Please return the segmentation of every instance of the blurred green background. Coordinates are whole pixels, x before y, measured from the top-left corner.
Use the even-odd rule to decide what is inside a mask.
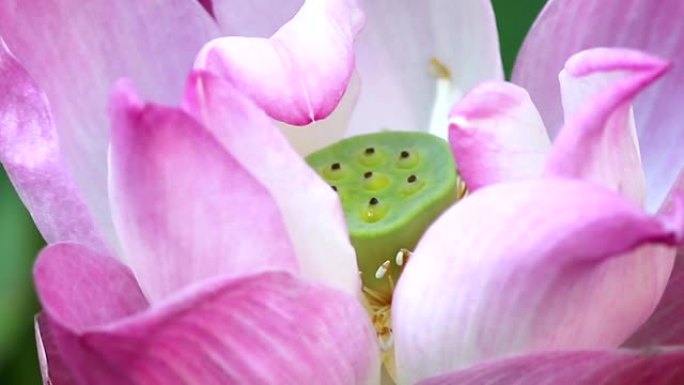
[[[0,170],[0,385],[25,385],[40,384],[41,380],[36,357],[33,327],[33,316],[40,309],[33,289],[31,277],[31,267],[37,252],[43,245],[42,239],[35,229],[28,214],[21,204],[4,171]],[[495,8],[500,35],[502,55],[506,73],[509,74],[517,52],[527,31],[546,0],[492,0]]]

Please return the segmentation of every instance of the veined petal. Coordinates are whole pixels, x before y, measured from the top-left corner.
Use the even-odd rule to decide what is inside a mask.
[[[540,116],[525,90],[510,83],[500,82],[486,82],[476,87],[454,106],[450,114],[449,141],[457,163],[458,170],[470,191],[495,183],[510,180],[540,177],[551,144]]]
[[[558,176],[581,178],[595,182],[617,191],[640,204],[644,203],[645,183],[631,105],[636,95],[666,72],[670,64],[656,58],[634,50],[597,48],[581,52],[570,58],[560,76],[561,87],[566,122],[555,141],[546,166],[546,173]]]
[[[46,247],[39,256],[34,269],[34,280],[36,284],[36,290],[44,309],[50,318],[76,332],[86,330],[91,327],[115,321],[146,309],[148,305],[131,271],[117,259],[91,251],[82,245],[62,243]]]
[[[354,250],[350,243],[345,221],[338,196],[304,161],[292,148],[271,120],[259,109],[226,82],[206,73],[196,73],[191,78],[187,91],[187,106],[218,139],[227,151],[233,156],[266,187],[279,207],[303,275],[355,295],[359,292],[360,284]]]
[[[552,132],[561,127],[562,115],[558,89],[557,75],[570,55],[590,47],[626,47],[640,49],[678,63],[684,56],[684,26],[680,21],[684,15],[684,5],[678,0],[667,0],[654,2],[649,0],[591,0],[563,1],[551,0],[548,4],[531,30],[519,54],[514,73],[513,80],[527,89]],[[648,206],[653,212],[659,206],[684,163],[684,153],[680,149],[684,143],[684,130],[680,130],[682,117],[680,100],[684,100],[684,88],[676,86],[684,81],[684,66],[676,64],[664,79],[646,92],[635,101],[634,110],[644,167],[646,173]]]
[[[108,248],[96,227],[79,190],[66,167],[60,151],[59,142],[46,97],[26,72],[15,60],[0,39],[0,159],[12,182],[45,240],[49,243],[64,241],[79,242],[105,252]]]
[[[214,22],[196,1],[148,1],[126,0],[118,1],[96,0],[85,2],[78,0],[8,0],[0,2],[0,34],[19,61],[47,95],[58,131],[62,154],[83,194],[97,225],[112,244],[116,243],[107,198],[107,163],[106,154],[109,138],[106,109],[109,92],[115,80],[122,76],[130,77],[139,84],[145,97],[165,103],[177,102],[182,94],[183,82],[201,45],[218,34]]]
[[[453,384],[466,385],[535,385],[544,384],[567,385],[645,385],[677,385],[684,382],[684,350],[677,348],[675,350],[650,352],[626,350],[595,350],[556,352],[549,352],[483,363],[471,368],[422,381],[418,385],[449,385]]]
[[[298,280],[284,272],[268,272],[251,276],[206,282],[181,296],[169,299],[155,308],[132,318],[60,340],[60,349],[82,384],[114,385],[127,384],[156,384],[173,385],[192,384],[213,385],[236,384],[378,384],[379,368],[376,338],[363,308],[355,298],[332,289]]]
[[[404,271],[393,298],[393,323],[398,374],[402,384],[457,369],[485,359],[542,350],[617,347],[651,314],[662,294],[672,267],[676,244],[680,243],[684,235],[684,211],[680,208],[670,215],[654,217],[648,215],[632,202],[600,186],[570,179],[548,179],[496,184],[475,192],[447,211],[424,235]],[[625,286],[629,288],[629,295],[624,295]]]
[[[181,110],[140,102],[126,84],[120,84],[112,99],[113,125],[111,155],[110,193],[114,220],[123,248],[125,261],[134,271],[146,295],[153,302],[186,285],[211,277],[223,275],[240,275],[267,269],[297,270],[297,265],[288,234],[277,206],[268,192],[235,158],[225,151],[209,132],[198,122]]]
[[[649,347],[657,345],[684,345],[684,300],[682,294],[684,290],[684,248],[680,247],[676,256],[673,270],[668,282],[667,287],[657,307],[651,316],[624,345],[632,347]],[[684,171],[682,171],[660,211],[664,213],[672,212],[684,194]]]
[[[293,125],[305,125],[325,118],[336,108],[344,94],[354,69],[353,41],[363,22],[363,15],[354,0],[308,0],[292,20],[285,24],[269,39],[250,37],[232,36],[216,39],[206,45],[199,54],[195,63],[196,68],[217,74],[248,95],[273,118]]]
[[[465,92],[481,81],[488,80],[503,80],[503,75],[494,13],[489,0],[368,0],[363,2],[368,22],[359,36],[356,46],[357,66],[362,81],[362,91],[352,119],[349,135],[385,130],[429,130],[431,123],[431,114],[437,98],[446,99],[446,110],[435,113],[442,113],[445,125],[449,107]],[[433,59],[437,60],[445,68],[432,68]]]

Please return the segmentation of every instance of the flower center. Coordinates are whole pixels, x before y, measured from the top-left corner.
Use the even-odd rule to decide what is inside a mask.
[[[450,148],[445,141],[431,134],[416,132],[383,132],[349,138],[309,155],[306,160],[339,195],[346,218],[352,244],[355,248],[368,309],[383,349],[389,349],[392,344],[390,313],[392,294],[400,275],[419,239],[430,224],[445,210],[465,194],[465,187],[458,175]]]

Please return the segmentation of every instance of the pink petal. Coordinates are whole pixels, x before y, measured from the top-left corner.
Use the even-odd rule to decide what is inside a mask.
[[[108,250],[77,187],[65,165],[60,150],[56,132],[46,97],[22,67],[14,59],[0,40],[0,160],[45,240],[49,243],[64,241],[73,241],[82,243],[99,250]]]
[[[495,183],[510,180],[539,177],[542,173],[550,143],[540,116],[525,90],[510,83],[500,82],[486,82],[476,87],[454,106],[450,114],[449,139],[458,167],[459,171],[470,191]]]
[[[361,77],[362,91],[352,119],[349,135],[382,130],[429,130],[431,123],[431,114],[435,114],[446,123],[449,108],[460,96],[482,80],[503,80],[497,32],[494,14],[490,1],[484,0],[453,1],[449,0],[374,0],[363,2],[367,17],[367,22],[356,43],[357,67]],[[431,61],[434,57],[443,63],[451,73],[451,90],[447,92],[444,111],[433,111],[437,89],[437,79],[431,72]]]
[[[43,314],[39,314],[34,321],[38,357],[43,381],[43,385],[79,385],[75,377],[60,355],[58,349],[56,341],[59,337],[54,334],[59,332],[59,326],[50,320]]]
[[[479,190],[448,210],[423,236],[399,282],[393,298],[393,324],[398,373],[404,383],[461,368],[479,361],[511,354],[545,350],[617,347],[650,315],[662,294],[672,267],[676,244],[684,239],[684,209],[663,217],[650,217],[632,202],[600,186],[569,179],[549,179],[497,184]]]
[[[227,150],[233,156],[268,189],[282,214],[302,272],[305,276],[355,295],[359,292],[360,284],[354,250],[350,243],[345,221],[338,197],[334,192],[304,161],[289,145],[287,141],[267,116],[232,87],[214,76],[198,73],[192,77],[187,92],[188,108],[204,120],[205,124]]]
[[[290,124],[303,125],[325,118],[334,110],[342,98],[354,69],[354,52],[352,47],[355,36],[363,22],[363,16],[353,0],[331,0],[327,1],[307,1],[293,19],[278,30],[270,39],[233,36],[217,39],[207,44],[202,50],[195,63],[196,68],[216,73],[250,96],[273,118]]]
[[[678,385],[684,382],[684,350],[675,350],[656,353],[624,350],[549,352],[484,363],[468,369],[419,382],[419,385],[449,385],[453,384],[466,385],[536,385],[543,384],[566,385]]]
[[[124,249],[124,258],[135,272],[146,295],[154,302],[183,286],[217,275],[238,275],[266,269],[296,269],[296,260],[278,208],[267,190],[196,121],[181,110],[140,102],[126,84],[121,84],[112,98],[113,130],[112,134],[110,188],[114,221]]]
[[[684,345],[684,299],[684,261],[684,248],[680,247],[676,257],[673,270],[662,298],[651,316],[624,345],[634,347],[648,347],[656,345]],[[660,211],[665,213],[675,211],[677,203],[684,195],[684,172],[680,172],[677,182],[673,187],[664,205]]]
[[[182,94],[183,83],[194,57],[204,42],[217,35],[216,26],[196,1],[171,1],[157,2],[130,0],[115,1],[99,0],[88,1],[86,6],[82,0],[5,0],[0,3],[0,34],[17,58],[47,95],[59,134],[62,153],[84,195],[96,223],[109,241],[116,242],[108,206],[107,189],[107,168],[108,124],[106,109],[109,92],[114,81],[123,75],[134,79],[146,97],[165,102],[177,101]]]
[[[39,256],[34,269],[34,280],[36,284],[36,290],[45,311],[53,319],[75,331],[85,330],[91,327],[117,320],[147,309],[147,301],[143,295],[131,271],[114,258],[98,254],[81,245],[63,243],[48,246]]]
[[[684,100],[684,87],[677,86],[684,80],[684,66],[678,64],[684,56],[684,26],[680,21],[684,15],[684,8],[679,0],[652,1],[648,0],[595,0],[557,1],[551,0],[530,32],[520,52],[514,73],[513,80],[527,89],[541,112],[547,126],[553,130],[560,128],[562,116],[556,76],[569,56],[588,47],[623,47],[636,48],[675,61],[674,69],[661,81],[636,100],[634,109],[638,134],[646,173],[649,208],[656,209],[684,164],[684,153],[680,149],[684,143],[684,131],[680,129],[682,120],[681,105],[679,101]]]
[[[300,281],[285,273],[269,272],[252,276],[204,283],[201,287],[165,302],[155,309],[118,323],[60,340],[60,349],[83,384],[113,385],[125,384],[166,385],[196,384],[209,385],[240,384],[369,384],[378,382],[379,368],[376,339],[363,308],[355,298],[328,288]]]
[[[622,49],[599,49],[584,51],[570,58],[560,76],[566,123],[556,139],[549,155],[546,172],[552,175],[587,179],[617,191],[640,204],[644,204],[645,182],[631,108],[632,103],[637,94],[661,76],[669,67],[668,63],[637,51]]]

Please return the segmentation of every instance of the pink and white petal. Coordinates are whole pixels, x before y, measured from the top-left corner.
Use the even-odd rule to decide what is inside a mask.
[[[178,385],[185,384],[221,385],[226,384],[377,384],[379,375],[379,363],[376,339],[363,308],[355,298],[327,287],[301,281],[284,272],[267,272],[255,275],[205,283],[180,297],[172,298],[153,310],[131,319],[80,335],[77,344],[59,346],[68,348],[70,363],[84,384],[112,385],[121,383]]]
[[[266,187],[277,204],[284,221],[302,272],[305,277],[327,284],[354,295],[359,294],[360,284],[354,250],[350,243],[345,221],[338,197],[324,181],[309,167],[265,114],[239,92],[224,81],[208,73],[194,73],[187,90],[186,107],[200,118],[228,152]]]
[[[223,36],[229,36],[270,37],[295,16],[304,3],[304,0],[253,0],[249,1],[233,0],[212,0],[213,14]]]
[[[525,90],[510,83],[502,82],[485,82],[475,88],[453,107],[449,120],[449,141],[461,176],[471,192],[490,184],[512,180],[541,177],[550,142],[540,116]]]
[[[438,92],[448,108],[464,93],[480,82],[486,80],[503,80],[498,38],[494,14],[490,1],[482,0],[426,0],[422,1],[402,0],[369,0],[363,2],[367,18],[367,24],[359,36],[356,46],[357,58],[357,68],[361,77],[362,91],[352,119],[349,136],[384,130],[418,130],[429,131],[432,111]],[[450,79],[446,79],[446,90],[438,88],[439,75],[443,76],[450,72]],[[433,59],[437,59],[444,67],[434,73]],[[448,113],[448,109],[443,111],[445,121]]]
[[[570,58],[560,76],[561,89],[566,122],[556,139],[549,155],[546,172],[553,175],[586,179],[603,185],[617,191],[643,206],[645,199],[645,183],[631,105],[635,97],[667,71],[669,64],[657,58],[635,50],[596,48],[578,53]]]
[[[353,43],[357,32],[363,24],[363,14],[353,0],[327,0],[323,1],[306,1],[294,18],[283,26],[269,39],[253,37],[230,36],[216,39],[205,45],[195,61],[195,68],[217,74],[248,95],[274,119],[295,125],[304,125],[326,118],[337,106],[344,94],[354,70],[354,56]]]
[[[673,270],[666,289],[657,307],[651,316],[628,340],[624,345],[632,347],[650,347],[656,345],[684,345],[684,300],[682,294],[684,290],[684,248],[679,248],[675,261]],[[660,211],[666,213],[676,209],[677,201],[684,196],[684,172],[680,172],[679,176]]]
[[[297,270],[297,262],[278,207],[269,193],[233,156],[226,152],[210,133],[197,121],[182,110],[141,102],[126,83],[120,83],[112,98],[113,131],[110,159],[110,193],[114,222],[124,250],[124,260],[134,271],[146,296],[154,302],[186,285],[215,276],[226,275],[239,275],[266,269]]]
[[[276,122],[280,128],[282,133],[286,136],[291,145],[301,156],[305,156],[343,139],[349,126],[349,121],[357,102],[360,91],[360,81],[357,73],[355,72],[350,81],[347,89],[337,108],[327,118],[312,123],[305,126],[295,126],[280,122]]]
[[[45,240],[49,243],[64,241],[79,242],[98,250],[105,251],[109,248],[96,228],[88,208],[83,199],[63,160],[56,131],[45,95],[7,49],[0,39],[0,159],[12,182]]]
[[[38,296],[45,312],[54,320],[74,331],[82,331],[91,327],[118,320],[144,310],[149,306],[129,268],[114,258],[96,253],[79,244],[62,243],[49,246],[40,253],[34,269],[34,279]]]
[[[112,1],[100,0],[85,2],[78,0],[8,0],[0,2],[0,34],[19,61],[45,92],[50,103],[63,154],[100,230],[112,243],[116,243],[110,215],[107,194],[107,162],[106,155],[109,136],[106,108],[109,93],[113,83],[120,77],[125,76],[134,79],[140,86],[144,96],[160,102],[176,102],[181,98],[184,81],[196,54],[205,42],[218,35],[215,23],[196,1],[138,1],[134,0]]]
[[[75,377],[60,355],[56,342],[59,325],[52,322],[43,314],[40,314],[35,317],[34,326],[37,346],[36,346],[43,385],[79,385]]]
[[[672,266],[676,247],[684,237],[684,211],[680,209],[666,216],[650,216],[632,202],[603,187],[579,181],[561,178],[496,184],[479,190],[448,210],[423,236],[399,281],[393,300],[393,320],[398,376],[405,383],[455,370],[480,361],[508,355],[558,349],[613,348],[622,343],[648,318],[664,291]],[[629,287],[629,296],[624,295],[625,287]]]
[[[684,66],[678,64],[684,59],[684,26],[680,21],[684,15],[684,5],[678,0],[667,0],[655,2],[648,0],[580,0],[571,2],[552,0],[548,4],[531,30],[519,54],[512,80],[527,89],[553,135],[561,127],[562,115],[557,76],[567,58],[577,52],[590,47],[626,47],[639,49],[673,61],[675,65],[665,78],[637,99],[634,106],[635,119],[647,182],[648,207],[655,211],[684,164],[684,154],[680,149],[684,143],[684,131],[680,129],[682,118],[680,100],[684,99],[684,88],[676,86],[684,81]]]
[[[483,363],[464,370],[421,381],[418,385],[449,385],[453,384],[466,385],[542,385],[546,384],[565,385],[645,385],[677,385],[684,382],[684,350],[677,348],[676,349],[659,352],[624,350],[596,350],[547,352],[533,355],[523,356]]]

